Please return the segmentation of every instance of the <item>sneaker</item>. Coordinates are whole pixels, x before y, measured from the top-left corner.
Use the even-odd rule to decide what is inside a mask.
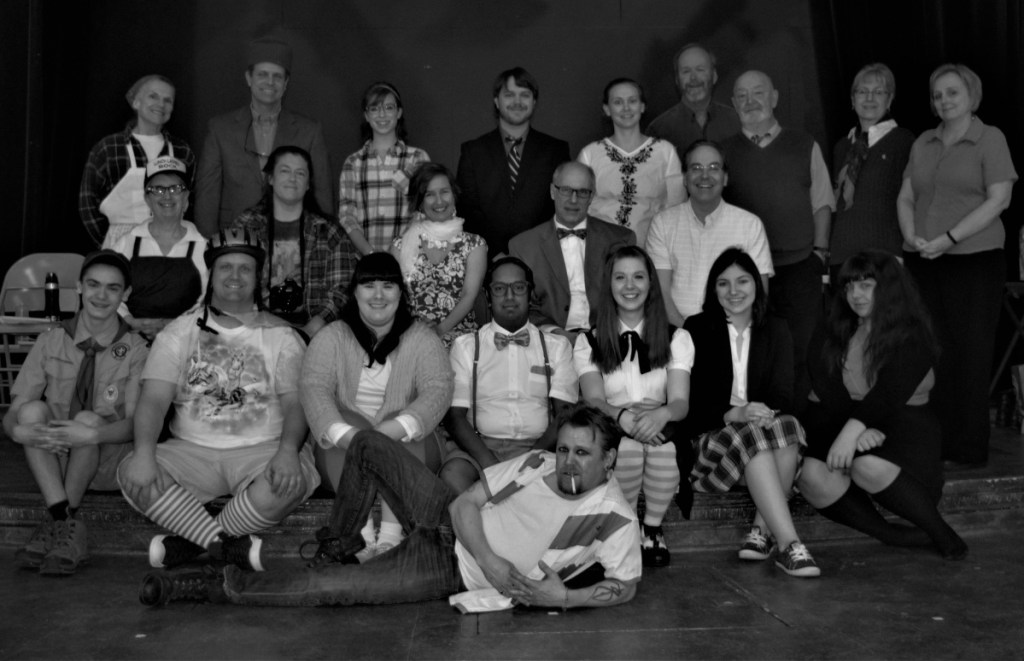
[[[662,529],[660,526],[654,527],[643,526],[641,545],[642,565],[649,567],[663,567],[670,564],[670,553],[665,543]]]
[[[155,568],[172,568],[193,561],[207,550],[199,545],[180,536],[164,535],[156,535],[151,540],[149,547],[149,564]]]
[[[55,521],[49,520],[38,525],[27,544],[16,551],[15,557],[27,567],[38,568],[43,562],[45,557],[53,548]]]
[[[264,571],[260,556],[262,545],[262,539],[254,535],[230,536],[221,532],[219,541],[214,542],[210,551],[212,557],[227,564],[234,565],[244,570],[251,571]]]
[[[173,601],[183,600],[202,601],[219,601],[218,596],[223,596],[223,573],[209,565],[198,571],[176,573],[164,572],[151,572],[145,576],[140,589],[139,598],[143,605],[151,607],[161,606]]]
[[[64,521],[59,521],[55,523],[52,549],[46,555],[39,569],[41,575],[69,575],[74,573],[79,566],[86,563],[89,558],[87,547],[86,527],[82,521],[69,519]]]
[[[752,526],[749,532],[748,532],[740,549],[738,555],[741,560],[758,561],[762,561],[768,559],[776,547],[776,542],[773,536],[764,534],[759,526]]]
[[[820,576],[820,570],[804,544],[798,541],[793,541],[790,545],[780,551],[776,559],[776,565],[791,576],[808,578]]]

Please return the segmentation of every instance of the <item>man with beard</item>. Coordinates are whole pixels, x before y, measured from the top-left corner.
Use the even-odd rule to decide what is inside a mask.
[[[468,610],[494,610],[518,605],[561,609],[618,605],[633,599],[641,574],[639,525],[612,473],[621,432],[612,420],[596,409],[577,404],[559,421],[556,453],[536,451],[485,469],[480,481],[459,497],[400,444],[374,430],[359,431],[349,448],[329,526],[318,533],[319,549],[307,568],[250,573],[236,566],[180,574],[150,573],[139,597],[148,606],[179,599],[225,601],[241,605],[308,606],[415,602],[452,596],[450,602]],[[361,565],[354,556],[366,544],[360,531],[379,492],[406,527],[409,535],[395,548]]]
[[[532,270],[518,258],[506,256],[495,260],[484,279],[484,291],[490,303],[492,321],[477,331],[457,338],[451,350],[451,362],[455,375],[455,388],[446,426],[457,447],[447,454],[440,475],[457,493],[462,493],[478,480],[484,469],[534,450],[553,450],[556,432],[554,421],[578,399],[578,381],[572,362],[572,348],[564,337],[542,331],[529,322],[529,299],[534,283]]]
[[[552,205],[547,190],[554,169],[561,163],[570,159],[568,142],[547,135],[531,127],[531,121],[539,96],[539,86],[535,78],[523,68],[518,67],[501,72],[493,83],[493,100],[498,126],[495,130],[462,144],[457,174],[457,183],[462,192],[459,201],[460,213],[465,220],[465,231],[481,235],[486,240],[491,257],[507,252],[508,239],[552,216]]]
[[[694,141],[703,139],[719,142],[739,131],[740,127],[735,110],[728,105],[713,101],[712,94],[718,79],[715,56],[699,44],[691,43],[685,45],[678,51],[674,60],[675,81],[680,94],[680,102],[657,117],[649,125],[647,131],[650,135],[667,140],[674,145],[679,155],[683,155]]]
[[[725,192],[725,200],[757,215],[765,225],[775,271],[771,288],[771,303],[775,312],[787,320],[794,341],[795,402],[805,402],[810,389],[805,357],[808,343],[822,311],[822,275],[829,262],[828,250],[832,215],[835,204],[829,173],[819,146],[811,136],[801,131],[782,127],[773,115],[779,95],[768,75],[759,71],[746,71],[734,84],[733,103],[740,117],[743,130],[723,142],[724,155],[730,167],[729,185]]]

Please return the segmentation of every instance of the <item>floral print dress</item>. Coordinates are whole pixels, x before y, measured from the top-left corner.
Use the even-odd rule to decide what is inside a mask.
[[[422,247],[416,259],[414,270],[407,275],[406,282],[409,290],[413,314],[424,322],[435,324],[441,322],[457,304],[462,294],[469,255],[475,249],[482,246],[486,249],[486,242],[481,236],[461,231],[453,240],[438,242],[424,239]],[[455,337],[476,330],[478,326],[472,309],[455,327],[440,338],[449,350]],[[422,248],[443,249],[449,250],[437,263],[432,262]],[[404,237],[396,237],[392,244],[400,251]]]

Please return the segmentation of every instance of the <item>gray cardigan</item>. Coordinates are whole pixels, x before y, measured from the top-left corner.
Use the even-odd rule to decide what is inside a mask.
[[[454,377],[448,355],[439,337],[428,326],[415,321],[403,334],[396,349],[388,357],[392,370],[385,390],[384,401],[373,423],[392,418],[400,414],[410,415],[419,422],[421,437],[435,429],[450,406],[454,384]],[[355,400],[361,369],[369,359],[345,321],[334,321],[319,331],[312,340],[305,354],[299,388],[300,400],[315,439],[321,439],[332,424],[343,422],[343,412],[351,412],[361,416],[356,409]]]

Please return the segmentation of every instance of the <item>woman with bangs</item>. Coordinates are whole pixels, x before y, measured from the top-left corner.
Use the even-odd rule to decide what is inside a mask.
[[[740,560],[765,561],[778,549],[776,565],[792,577],[818,577],[821,571],[797,535],[788,504],[800,457],[800,447],[806,443],[803,427],[792,415],[794,392],[794,364],[792,340],[786,321],[768,315],[768,297],[756,263],[738,246],[725,250],[713,263],[706,283],[703,312],[688,318],[684,326],[693,340],[696,355],[691,374],[691,413],[684,423],[696,457],[694,462],[680,462],[688,470],[691,488],[702,493],[725,493],[738,483],[745,484],[757,509],[753,523],[738,553]],[[681,490],[680,507],[688,518],[693,494]]]
[[[649,256],[640,247],[624,246],[611,253],[606,260],[601,284],[602,302],[598,309],[595,328],[576,337],[573,359],[583,397],[588,404],[615,418],[625,435],[621,440],[614,473],[628,501],[635,509],[642,488],[645,498],[641,551],[644,566],[664,566],[670,563],[670,554],[664,540],[662,521],[680,482],[680,474],[676,459],[677,422],[685,418],[689,410],[690,370],[693,360],[693,346],[687,331],[669,326],[657,275]]]
[[[396,87],[386,81],[376,81],[367,88],[362,99],[363,122],[361,128],[363,147],[346,158],[341,171],[339,193],[339,221],[361,255],[388,251],[393,240],[403,233],[412,216],[407,197],[410,179],[414,171],[422,164],[429,161],[429,156],[424,150],[408,145],[402,98]]]
[[[356,267],[339,320],[325,326],[312,340],[306,352],[300,384],[300,398],[316,444],[316,460],[325,484],[338,485],[347,448],[358,431],[372,428],[402,443],[434,472],[440,466],[441,448],[435,429],[450,406],[453,388],[453,374],[446,350],[433,330],[413,317],[398,262],[388,253],[375,253],[361,258]],[[362,562],[397,545],[403,534],[401,525],[384,502],[379,534],[375,534],[372,516],[362,531],[367,547],[357,555]]]
[[[941,426],[928,405],[939,350],[927,312],[910,275],[894,256],[880,251],[865,251],[851,257],[841,268],[833,302],[824,328],[816,333],[809,348],[808,361],[813,389],[804,422],[809,443],[799,483],[804,497],[826,517],[874,537],[887,544],[902,546],[934,545],[945,559],[960,560],[966,556],[967,546],[936,509],[942,493]],[[918,527],[889,523],[875,508],[872,499]]]

